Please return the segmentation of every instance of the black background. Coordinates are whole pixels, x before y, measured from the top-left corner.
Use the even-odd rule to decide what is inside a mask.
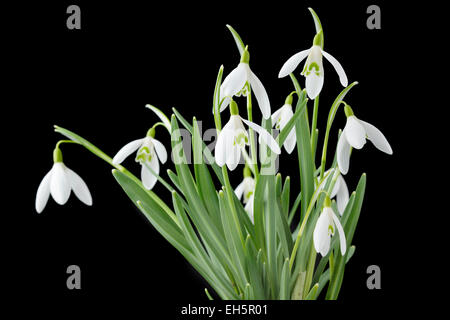
[[[408,153],[417,134],[406,128],[421,109],[415,102],[421,93],[420,83],[413,82],[412,57],[406,54],[421,35],[421,12],[406,6],[393,7],[386,2],[357,1],[338,5],[319,1],[271,2],[267,4],[220,2],[214,4],[137,2],[62,2],[18,6],[3,12],[5,17],[13,13],[5,35],[8,73],[7,95],[13,96],[12,115],[6,123],[14,126],[14,140],[5,135],[5,141],[19,169],[13,172],[14,182],[9,184],[8,201],[16,205],[5,211],[6,223],[2,224],[6,256],[2,265],[6,268],[4,289],[11,301],[24,302],[38,301],[47,311],[61,305],[80,310],[93,306],[103,311],[133,304],[150,315],[167,309],[170,319],[178,314],[180,306],[190,303],[206,303],[205,283],[174,248],[169,245],[134,207],[113,178],[109,165],[77,145],[63,145],[64,163],[83,177],[90,188],[94,203],[92,207],[85,206],[72,195],[66,206],[59,206],[51,198],[41,216],[34,211],[35,194],[40,181],[52,165],[52,149],[61,136],[52,131],[55,123],[81,135],[112,156],[126,143],[143,136],[157,118],[144,105],[150,103],[170,114],[171,107],[176,107],[189,120],[195,115],[205,128],[212,127],[211,102],[217,71],[223,63],[225,76],[239,63],[239,55],[232,37],[225,25],[230,24],[239,32],[251,53],[251,67],[267,88],[273,112],[279,108],[292,88],[290,79],[277,79],[278,70],[292,54],[310,47],[315,31],[308,7],[313,7],[322,20],[326,50],[340,61],[351,81],[360,82],[345,98],[358,117],[377,126],[387,137],[394,151],[393,157],[378,151],[369,143],[361,150],[353,153],[350,173],[345,176],[350,191],[354,190],[361,173],[367,172],[367,188],[360,221],[353,241],[357,251],[347,266],[339,301],[330,308],[350,307],[362,302],[374,305],[387,302],[397,303],[401,296],[414,294],[410,272],[421,268],[405,263],[409,248],[420,243],[408,237],[411,232],[406,225],[415,215],[414,209],[405,206],[405,196],[413,186],[407,175],[421,164]],[[319,146],[322,142],[329,107],[342,88],[331,65],[324,60],[326,77],[320,100],[319,123]],[[82,272],[82,289],[70,291],[66,287],[66,267],[72,264],[80,265]],[[283,151],[279,171],[298,182],[296,151],[290,157]],[[82,30],[68,30],[66,9],[71,3],[81,6]],[[368,30],[366,9],[372,3],[381,7],[381,30]],[[381,290],[368,290],[366,268],[373,263],[381,268]],[[345,114],[340,110],[335,121],[329,148],[329,159],[335,147],[337,130],[345,125]],[[300,307],[296,301],[275,305],[273,314],[284,310],[312,310],[307,303]],[[153,190],[170,203],[170,194],[158,183]],[[156,137],[167,145],[170,138],[161,126]],[[131,158],[124,163],[134,173],[139,174],[139,166]],[[237,169],[232,178],[232,184],[237,186],[242,176]],[[302,87],[305,80],[296,73]],[[162,169],[173,168],[170,163]],[[415,210],[422,206],[418,200]]]

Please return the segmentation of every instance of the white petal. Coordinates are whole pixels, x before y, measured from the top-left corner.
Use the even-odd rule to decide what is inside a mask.
[[[258,102],[258,105],[261,111],[264,118],[264,119],[268,119],[270,117],[271,113],[271,109],[269,99],[266,91],[262,83],[256,75],[250,70],[249,71],[249,79],[251,86],[252,89]]]
[[[349,193],[347,185],[343,177],[340,175],[337,180],[338,182],[339,180],[339,188],[337,192],[337,206],[341,217],[349,201]]]
[[[67,174],[67,177],[69,181],[71,187],[78,199],[80,200],[87,205],[92,205],[92,198],[89,190],[86,184],[80,176],[72,170],[66,167],[65,169]]]
[[[285,62],[280,71],[278,77],[280,78],[284,77],[293,72],[302,60],[306,58],[309,53],[311,49],[307,49],[300,52],[292,56]]]
[[[131,142],[130,142],[120,149],[118,153],[113,157],[112,163],[116,165],[122,163],[125,159],[126,158],[138,149],[142,144],[144,139],[138,139]]]
[[[244,192],[245,182],[246,181],[242,181],[236,188],[235,191],[234,191],[238,199],[241,199]]]
[[[224,128],[219,134],[216,145],[215,146],[215,160],[218,166],[222,167],[225,164],[227,156],[226,153],[226,143],[228,139],[228,135],[231,135],[230,130],[228,130],[225,126]]]
[[[283,145],[284,145],[285,150],[290,154],[291,154],[295,147],[296,143],[296,135],[295,128],[292,128],[290,132]]]
[[[322,89],[324,81],[324,77],[323,75],[319,76],[317,76],[315,72],[311,72],[310,75],[306,76],[306,81],[305,85],[306,87],[307,93],[310,99],[315,99]]]
[[[249,217],[252,223],[254,224],[254,212],[253,214],[254,206],[254,195],[252,194],[249,199],[249,200],[245,206],[245,210],[249,215]]]
[[[366,133],[365,129],[355,116],[349,116],[348,118],[347,116],[347,121],[345,129],[343,133],[345,135],[348,142],[351,146],[357,149],[361,149],[364,145],[366,142]]]
[[[332,56],[328,53],[322,50],[321,51],[322,53],[325,58],[332,64],[336,71],[339,77],[342,86],[347,87],[348,84],[348,80],[344,70],[339,62]]]
[[[41,182],[38,188],[36,196],[35,204],[35,208],[37,212],[37,213],[41,213],[45,207],[47,203],[50,193],[50,185],[52,170],[50,170],[44,177]]]
[[[335,225],[338,231],[340,242],[340,246],[341,254],[344,255],[346,251],[346,239],[344,231],[342,226],[339,220],[336,215],[332,211],[331,215]]]
[[[229,170],[232,171],[236,168],[240,161],[241,154],[241,150],[239,146],[231,144],[227,146],[227,156],[226,163]]]
[[[164,164],[167,160],[167,153],[166,149],[163,144],[159,141],[153,138],[152,137],[152,141],[154,145],[157,155],[160,161]]]
[[[65,204],[69,198],[71,189],[69,181],[66,175],[65,166],[62,162],[58,162],[53,164],[50,185],[50,191],[52,196],[57,203],[61,205]]]
[[[345,128],[343,132],[342,132],[337,145],[337,160],[340,172],[343,174],[347,173],[349,169],[350,155],[350,146],[346,139],[345,132]]]
[[[157,158],[156,157],[152,157],[152,161],[144,163],[147,165],[142,165],[141,172],[141,179],[143,184],[145,188],[149,190],[153,188],[157,181],[157,177],[146,167],[149,166],[158,176],[159,172],[159,163]]]
[[[223,98],[222,104],[221,102],[219,112],[222,112],[229,104],[231,100],[231,98],[229,97],[223,97],[222,95],[222,94],[220,95],[221,99]]]
[[[268,145],[268,147],[275,153],[280,155],[281,151],[278,145],[278,144],[269,132],[260,126],[241,117],[241,120],[258,133],[261,140]]]
[[[374,126],[369,123],[366,122],[358,119],[358,120],[364,127],[369,140],[373,143],[376,148],[388,154],[392,154],[393,152],[391,147],[387,140],[380,130],[378,129]]]
[[[282,113],[282,112],[284,106],[282,107],[273,113],[271,118],[272,124],[273,125],[275,125],[278,121]]]
[[[329,218],[324,210],[320,215],[317,221],[313,234],[313,241],[316,252],[321,253],[322,256],[326,256],[328,252],[330,244],[330,238],[328,234]]]
[[[242,90],[247,80],[247,76],[248,74],[246,68],[248,64],[241,63],[226,77],[221,86],[221,94],[222,92],[221,98],[234,96],[237,93]]]
[[[338,177],[331,193],[329,196],[331,198],[335,197],[338,192],[340,188],[341,180],[339,179],[340,175]],[[330,177],[334,176],[330,174],[327,178],[327,181]],[[334,169],[329,169],[332,170],[333,170],[333,174],[334,173]]]

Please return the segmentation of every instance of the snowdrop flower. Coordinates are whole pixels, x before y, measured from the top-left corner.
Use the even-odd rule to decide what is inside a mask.
[[[324,72],[322,60],[322,55],[332,64],[339,76],[341,84],[345,87],[348,85],[348,79],[340,63],[332,56],[322,49],[322,40],[323,34],[321,30],[314,38],[313,45],[310,49],[304,50],[294,55],[287,60],[279,72],[279,79],[286,76],[294,71],[303,59],[307,58],[301,75],[305,76],[306,80],[305,86],[310,99],[315,99],[321,91],[324,80]]]
[[[80,176],[66,166],[62,161],[62,154],[60,149],[57,146],[54,151],[54,163],[50,171],[45,175],[38,188],[36,196],[35,207],[37,213],[41,213],[44,209],[48,201],[50,194],[57,203],[61,205],[65,204],[69,198],[72,189],[73,190],[78,199],[87,205],[92,205],[92,198],[89,190],[86,184]]]
[[[327,196],[325,200],[325,204],[323,209],[317,221],[313,234],[313,239],[315,250],[323,256],[325,256],[329,253],[331,238],[335,233],[335,227],[337,230],[339,235],[340,243],[340,250],[342,255],[344,255],[346,251],[346,240],[343,228],[339,220],[331,207],[331,199]]]
[[[159,175],[159,161],[164,164],[167,160],[167,152],[163,144],[154,138],[155,134],[155,130],[153,126],[148,132],[146,137],[141,139],[135,140],[127,144],[119,150],[119,151],[114,157],[112,162],[116,165],[121,163],[130,155],[137,150],[135,161],[141,163],[141,179],[143,184],[146,189],[152,189],[157,180],[157,175]]]
[[[292,108],[292,93],[285,99],[285,104],[272,115],[272,123],[275,124],[276,129],[282,130],[293,116],[294,114]],[[295,127],[291,129],[291,130],[283,145],[286,151],[290,154],[293,150],[296,144],[296,138]]]
[[[252,222],[254,222],[253,213],[253,205],[255,186],[255,180],[252,178],[250,170],[246,165],[244,171],[244,178],[242,182],[235,188],[235,193],[239,200],[243,197],[243,202],[245,205],[245,209],[249,216]]]
[[[247,95],[247,86],[250,86],[254,93],[258,102],[258,105],[263,115],[264,119],[268,119],[271,114],[270,102],[266,91],[263,85],[259,79],[251,70],[249,66],[249,54],[247,46],[243,52],[239,64],[225,79],[222,84],[220,90],[220,95],[221,99],[225,98],[220,107],[220,113],[229,105],[230,101],[233,96]]]
[[[340,174],[339,174],[336,180],[335,184],[331,193],[330,196],[331,199],[335,197],[336,197],[336,201],[339,213],[342,217],[342,215],[349,201],[349,193],[347,185],[342,175]],[[325,176],[327,180],[332,178],[334,170],[335,169],[331,169],[326,171],[324,176]],[[325,182],[323,185],[322,183],[320,188],[321,190],[325,186]]]
[[[357,118],[354,114],[350,106],[346,104],[344,108],[347,118],[346,125],[340,136],[337,146],[337,159],[339,168],[342,174],[346,174],[349,168],[350,154],[350,147],[357,149],[361,149],[366,142],[366,138],[372,142],[376,148],[388,154],[392,154],[393,153],[392,149],[384,135],[374,126]]]
[[[237,104],[231,99],[230,106],[231,115],[228,122],[219,134],[215,148],[215,159],[217,164],[221,167],[226,163],[229,170],[234,170],[237,166],[240,160],[241,152],[245,150],[245,145],[249,145],[248,138],[248,134],[244,127],[243,122],[259,134],[259,141],[267,144],[270,149],[277,154],[282,153],[277,143],[274,139],[264,128],[239,116]]]

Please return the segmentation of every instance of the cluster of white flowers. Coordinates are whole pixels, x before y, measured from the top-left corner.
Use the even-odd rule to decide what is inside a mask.
[[[268,94],[262,83],[250,68],[248,47],[244,48],[238,66],[228,74],[221,85],[219,93],[220,112],[224,111],[229,105],[230,117],[218,135],[214,154],[217,165],[223,167],[225,163],[229,170],[234,170],[240,162],[242,155],[247,155],[246,148],[249,144],[249,136],[244,124],[253,130],[258,134],[260,143],[264,143],[277,155],[281,153],[280,147],[270,132],[253,122],[240,116],[237,104],[233,99],[234,97],[254,93],[263,118],[272,120],[273,126],[282,131],[294,115],[292,107],[292,93],[287,97],[283,106],[272,114]],[[339,174],[348,174],[351,148],[361,149],[368,139],[381,151],[392,155],[392,149],[383,134],[374,126],[357,118],[350,107],[345,103],[345,111],[347,122],[338,141],[337,150],[338,172],[334,168],[328,171],[325,180],[337,173],[335,184],[331,194],[326,196],[325,203],[314,230],[313,237],[315,249],[324,256],[329,252],[331,239],[337,228],[340,239],[340,248],[343,255],[346,250],[345,234],[339,219],[331,207],[330,198],[337,197],[337,207],[340,215],[342,215],[349,200],[349,193],[344,178]],[[72,190],[81,201],[88,205],[92,205],[92,198],[88,188],[82,179],[62,162],[62,155],[58,144],[55,150],[53,167],[45,176],[39,186],[36,197],[36,210],[39,214],[45,207],[50,194],[58,204],[66,203]],[[280,71],[278,77],[285,77],[295,70],[302,60],[306,59],[301,75],[305,76],[305,85],[307,94],[310,99],[316,99],[321,91],[324,81],[323,56],[329,61],[338,74],[342,86],[346,87],[348,83],[347,75],[339,62],[322,48],[323,33],[319,31],[314,38],[313,46],[294,55],[285,62]],[[129,156],[137,151],[135,160],[141,164],[141,178],[143,186],[150,190],[157,182],[160,170],[160,161],[163,165],[169,157],[163,143],[155,139],[155,125],[147,133],[146,137],[130,142],[120,149],[112,160],[112,164],[119,165]],[[244,179],[235,190],[236,196],[244,201],[245,207],[253,223],[254,194],[256,183],[247,164],[244,170]],[[288,154],[292,153],[297,141],[296,130],[292,128],[283,144]],[[170,132],[170,123],[160,111],[152,107],[153,111],[160,117],[166,127]]]

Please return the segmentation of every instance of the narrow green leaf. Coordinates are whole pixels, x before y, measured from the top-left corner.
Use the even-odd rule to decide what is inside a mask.
[[[284,262],[281,273],[280,282],[280,292],[279,299],[282,300],[289,300],[290,298],[290,285],[289,287],[290,279],[289,260],[287,257]]]

